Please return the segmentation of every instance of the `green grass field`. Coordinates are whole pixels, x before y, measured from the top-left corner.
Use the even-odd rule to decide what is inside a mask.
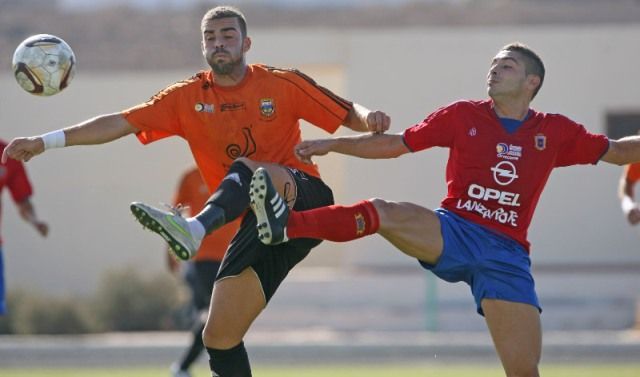
[[[453,366],[437,365],[381,365],[376,366],[300,366],[283,368],[267,367],[255,369],[253,375],[257,377],[354,377],[358,376],[377,377],[488,377],[504,376],[502,369],[498,366],[476,365]],[[57,369],[27,368],[23,369],[11,368],[0,368],[0,377],[83,377],[87,376],[96,377],[156,377],[169,376],[168,369],[150,368],[131,368],[127,369],[107,368],[103,369],[85,368],[77,369],[65,368]],[[558,365],[544,365],[541,369],[541,375],[545,377],[640,377],[640,363],[638,364],[626,364]],[[205,369],[199,368],[193,371],[193,377],[207,377],[211,374]]]

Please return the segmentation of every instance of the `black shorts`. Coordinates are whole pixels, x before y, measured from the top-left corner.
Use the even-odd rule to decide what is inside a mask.
[[[244,217],[238,231],[228,247],[219,272],[216,281],[232,276],[238,275],[248,267],[252,267],[260,281],[268,303],[278,287],[293,267],[307,256],[312,248],[320,244],[322,240],[300,238],[281,244],[273,246],[264,245],[258,238],[256,217],[250,210]],[[294,210],[300,211],[334,204],[333,194],[330,188],[320,179],[306,174],[298,170],[288,168],[289,172],[295,180],[297,193]]]

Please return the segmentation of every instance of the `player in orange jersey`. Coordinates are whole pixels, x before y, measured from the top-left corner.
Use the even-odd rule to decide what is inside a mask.
[[[625,166],[623,173],[620,179],[619,190],[619,194],[621,201],[621,208],[627,219],[630,224],[633,225],[640,223],[640,209],[635,199],[635,188],[636,184],[640,179],[640,163],[634,163]]]
[[[321,180],[316,166],[303,164],[294,157],[294,146],[301,140],[299,120],[303,119],[332,134],[341,125],[359,132],[383,132],[389,129],[390,119],[383,111],[372,111],[335,95],[298,71],[246,63],[246,53],[252,48],[244,16],[235,7],[219,6],[205,13],[201,25],[203,55],[211,68],[165,89],[144,103],[119,113],[103,115],[67,128],[32,137],[14,139],[1,157],[27,161],[47,149],[75,145],[103,144],[133,133],[143,143],[148,143],[170,136],[179,136],[187,141],[200,171],[213,194],[204,209],[194,217],[184,219],[178,214],[158,210],[140,203],[133,203],[130,208],[141,223],[164,238],[179,258],[188,259],[194,255],[205,235],[238,218],[243,219],[240,228],[228,248],[216,281],[203,337],[214,376],[251,377],[250,366],[243,339],[250,326],[265,307],[290,270],[318,244],[319,240],[301,239],[275,246],[263,245],[257,238],[255,215],[249,209],[249,185],[253,172],[259,167],[267,168],[275,186],[293,209],[302,210],[333,204],[332,190]]]
[[[191,329],[192,333],[191,343],[179,361],[171,365],[171,372],[174,377],[188,377],[190,368],[204,349],[202,335],[215,279],[227,247],[240,225],[241,221],[237,220],[220,228],[210,236],[205,238],[199,248],[198,252],[192,260],[181,265],[170,251],[166,256],[169,269],[174,273],[179,273],[182,266],[185,280],[190,289],[192,298],[192,305],[195,310],[195,318]],[[185,172],[180,179],[173,203],[191,215],[195,215],[202,210],[210,195],[209,190],[203,180],[197,167],[192,167]]]

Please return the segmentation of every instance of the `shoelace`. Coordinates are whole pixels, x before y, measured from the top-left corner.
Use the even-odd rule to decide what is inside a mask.
[[[176,206],[161,202],[162,206],[166,207],[169,211],[175,215],[182,217],[184,217],[183,215],[186,211],[190,209],[190,207],[188,206],[184,206],[180,203],[179,202]]]

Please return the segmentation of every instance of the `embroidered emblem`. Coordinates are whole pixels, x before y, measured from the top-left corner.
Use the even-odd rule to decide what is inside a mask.
[[[260,99],[260,110],[262,115],[266,117],[270,117],[274,115],[275,111],[275,107],[273,99],[270,98]]]
[[[546,145],[547,141],[546,136],[543,134],[538,134],[534,136],[535,146],[536,149],[541,151],[545,149],[546,149]]]
[[[356,234],[359,236],[363,235],[365,231],[366,225],[366,223],[364,217],[361,213],[357,213],[354,217],[355,218],[356,226]]]

